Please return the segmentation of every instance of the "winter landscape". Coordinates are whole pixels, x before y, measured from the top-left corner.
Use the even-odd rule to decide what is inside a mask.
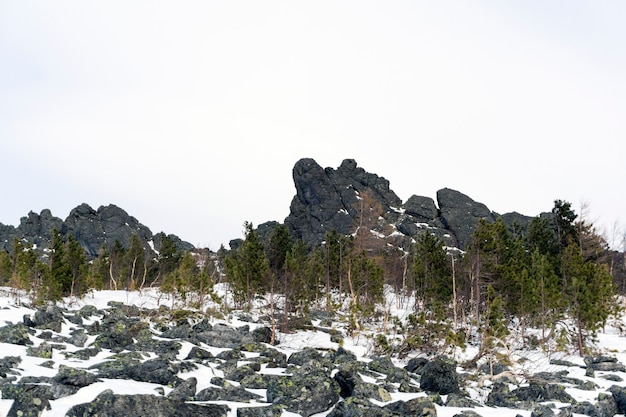
[[[448,347],[445,360],[411,355],[402,358],[377,354],[374,340],[385,324],[367,320],[360,331],[348,336],[346,321],[339,315],[332,320],[313,319],[309,329],[276,334],[274,345],[268,344],[271,328],[262,303],[247,312],[232,310],[224,315],[213,301],[196,310],[185,308],[185,302],[152,289],[141,291],[98,291],[37,309],[30,308],[24,295],[10,288],[3,288],[0,309],[0,370],[2,378],[1,416],[119,416],[123,415],[230,416],[381,416],[426,415],[534,416],[569,415],[607,416],[624,413],[626,405],[626,339],[622,333],[624,317],[611,318],[594,343],[595,356],[583,358],[575,353],[523,348],[516,338],[516,328],[497,352],[511,362],[505,368],[492,357],[483,359],[474,370],[460,366],[478,351],[471,341],[464,349]],[[387,311],[399,321],[405,321],[413,308],[412,298],[397,299],[388,291]],[[214,290],[219,297],[229,297],[220,284]]]

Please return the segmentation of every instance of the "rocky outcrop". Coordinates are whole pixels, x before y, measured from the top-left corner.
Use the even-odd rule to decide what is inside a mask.
[[[53,230],[58,230],[63,236],[70,235],[74,236],[85,250],[86,254],[92,258],[97,256],[99,249],[105,245],[112,246],[117,240],[125,247],[129,247],[132,236],[137,235],[145,249],[151,251],[153,247],[158,250],[160,246],[161,233],[154,235],[149,228],[122,209],[114,205],[101,206],[96,210],[86,204],[81,204],[72,210],[65,220],[53,216],[49,210],[45,209],[39,214],[32,212],[22,218],[18,227],[8,226],[0,224],[0,248],[11,251],[15,238],[32,245],[43,253],[50,246]],[[179,237],[171,234],[167,236],[181,249],[190,250],[194,248],[190,243],[182,241]]]
[[[291,203],[290,213],[284,221],[294,237],[302,239],[309,247],[324,241],[326,232],[333,229],[344,235],[353,234],[363,222],[363,210],[375,207],[380,216],[377,220],[368,224],[373,234],[396,246],[406,247],[414,239],[427,231],[439,237],[447,246],[465,249],[476,226],[481,219],[492,222],[501,217],[504,223],[511,227],[515,224],[526,229],[532,218],[516,213],[500,215],[489,210],[485,204],[473,200],[459,191],[445,188],[437,192],[437,203],[430,197],[413,195],[404,203],[391,189],[388,181],[359,167],[353,159],[345,159],[337,169],[323,168],[313,159],[307,158],[298,161],[293,168],[293,177],[296,193]]]
[[[355,220],[360,214],[360,202],[367,192],[370,198],[382,205],[385,214],[391,221],[396,215],[390,207],[400,208],[401,200],[389,187],[389,182],[385,179],[374,174],[370,174],[359,168],[354,160],[346,159],[337,170],[330,168],[323,168],[312,159],[308,158],[299,160],[293,168],[293,177],[296,189],[296,195],[291,202],[290,215],[285,219],[285,223],[294,235],[309,244],[318,243],[324,240],[325,233],[333,228],[341,234],[349,234],[354,232]]]
[[[455,190],[445,188],[437,192],[437,200],[440,208],[441,218],[445,228],[453,234],[460,248],[466,248],[478,222],[483,219],[489,222],[495,221],[496,217],[483,203],[476,202],[467,196]]]

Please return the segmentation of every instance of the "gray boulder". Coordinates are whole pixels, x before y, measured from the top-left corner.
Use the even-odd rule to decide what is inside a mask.
[[[266,389],[267,401],[276,404],[284,405],[287,410],[300,414],[305,417],[327,410],[339,400],[340,387],[334,380],[327,375],[321,372],[313,372],[309,374],[296,374],[292,376],[284,376],[270,382]]]
[[[253,400],[261,401],[263,398],[260,396],[247,390],[242,386],[235,386],[225,381],[223,387],[208,387],[198,392],[195,396],[195,401],[221,401],[244,402],[249,402]]]
[[[15,370],[21,362],[22,358],[18,356],[8,356],[0,359],[0,378],[6,378],[8,374],[13,374],[17,375],[18,374]]]
[[[19,324],[9,324],[0,328],[0,342],[5,343],[20,345],[31,345],[33,344],[29,337],[31,332],[31,330],[26,326],[22,324],[18,323]]]
[[[421,389],[426,391],[433,392],[443,395],[454,393],[458,393],[460,391],[455,362],[447,358],[441,357],[437,357],[423,366],[421,375],[420,384]]]
[[[616,405],[618,414],[626,414],[626,387],[619,386],[617,385],[613,385],[607,390],[611,393]]]
[[[196,393],[197,381],[196,377],[192,377],[182,382],[171,391],[168,396],[169,400],[188,401],[193,400]]]
[[[428,397],[419,397],[406,401],[399,401],[386,405],[384,408],[399,416],[413,416],[432,417],[436,417],[437,413],[435,405]]]
[[[328,417],[395,417],[403,414],[397,414],[390,410],[376,405],[369,401],[361,398],[351,397],[337,404],[333,410],[328,415]]]
[[[110,390],[106,390],[99,395],[91,402],[74,406],[66,413],[66,417],[125,417],[129,416],[138,417],[225,417],[229,409],[227,406],[210,404],[203,405],[174,400],[153,395],[121,395],[115,394]]]
[[[63,310],[59,307],[55,305],[49,305],[38,309],[34,314],[32,320],[28,323],[39,329],[51,330],[58,333],[61,332],[61,327],[65,320],[64,319]]]
[[[53,397],[51,389],[48,385],[32,384],[7,384],[2,386],[2,398],[14,400],[12,405],[6,417],[39,417],[45,409],[50,409],[50,401]]]
[[[482,203],[477,202],[458,191],[447,188],[437,191],[437,198],[442,220],[446,228],[455,236],[460,248],[466,248],[470,242],[470,239],[476,228],[480,219],[483,219],[491,223],[496,220],[496,216]]]
[[[76,393],[79,389],[92,384],[98,381],[98,378],[92,373],[85,370],[73,368],[64,365],[60,365],[58,373],[52,379],[52,390],[54,399],[61,398]]]

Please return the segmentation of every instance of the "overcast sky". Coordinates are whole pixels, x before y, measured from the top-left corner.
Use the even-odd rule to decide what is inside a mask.
[[[517,211],[530,217],[551,209],[556,198],[571,202],[578,212],[582,202],[589,206],[588,217],[608,230],[626,221],[626,1],[590,1],[274,1],[21,1],[0,0],[0,129],[2,189],[0,203],[0,222],[16,226],[25,214],[47,208],[63,220],[75,206],[117,204],[155,232],[172,233],[193,244],[213,249],[243,235],[243,222],[284,221],[295,192],[291,170],[298,159],[311,156],[323,167],[337,168],[345,158],[355,159],[361,168],[386,178],[403,202],[414,194],[435,198],[437,189],[454,188],[499,213]]]

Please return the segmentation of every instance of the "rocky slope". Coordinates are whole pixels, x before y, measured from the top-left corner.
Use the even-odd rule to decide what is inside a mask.
[[[625,366],[614,355],[580,358],[563,356],[548,362],[542,353],[529,351],[518,352],[517,361],[510,366],[485,363],[477,368],[464,368],[447,356],[396,358],[377,354],[367,347],[366,329],[360,339],[347,336],[340,316],[315,319],[304,329],[294,333],[278,334],[278,344],[270,345],[271,325],[260,316],[236,311],[222,318],[188,310],[171,310],[159,302],[166,298],[155,292],[136,293],[108,292],[96,294],[94,298],[111,297],[106,306],[91,304],[89,297],[70,306],[53,306],[31,309],[17,303],[15,294],[2,298],[0,334],[0,412],[10,417],[56,416],[249,416],[401,416],[491,416],[496,409],[499,416],[570,416],[574,413],[594,417],[624,414],[626,410]],[[612,343],[613,352],[624,355],[618,343]],[[523,355],[534,359],[523,363]]]

